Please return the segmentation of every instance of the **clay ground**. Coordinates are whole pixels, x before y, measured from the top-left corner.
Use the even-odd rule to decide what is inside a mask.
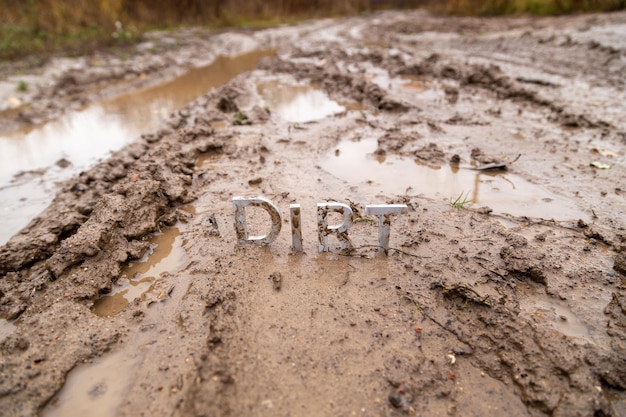
[[[550,18],[439,18],[407,11],[305,23],[255,32],[155,34],[150,43],[124,59],[102,53],[96,59],[78,58],[65,68],[56,61],[57,76],[33,75],[31,90],[20,97],[28,106],[3,112],[4,130],[59,118],[65,111],[166,81],[220,53],[272,50],[256,66],[220,87],[203,92],[152,131],[62,185],[52,204],[0,249],[0,415],[207,416],[498,416],[626,416],[626,146],[626,13]],[[237,245],[231,198],[265,196],[277,205],[283,217],[283,230],[269,246]],[[347,233],[355,249],[343,253],[336,238],[330,237],[331,253],[317,253],[316,203],[337,201],[353,207],[355,224]],[[406,204],[409,212],[392,218],[389,255],[377,253],[378,224],[364,213],[365,204]],[[292,252],[288,208],[301,203],[304,252]],[[250,233],[262,234],[270,227],[264,212],[248,210]],[[299,90],[314,95],[309,116],[293,115]],[[452,205],[459,191],[436,182],[443,173],[460,184],[461,197],[474,203]],[[504,163],[507,169],[475,170]]]

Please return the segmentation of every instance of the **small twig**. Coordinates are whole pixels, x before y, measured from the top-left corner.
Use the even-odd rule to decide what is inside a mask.
[[[350,277],[350,273],[356,271],[356,268],[355,268],[350,264],[347,265],[351,268],[352,268],[352,271],[346,271],[345,277],[343,281],[342,282],[341,286],[345,286],[348,282]]]
[[[487,216],[505,219],[514,222],[519,223],[523,223],[530,227],[535,225],[550,226],[574,231],[578,233],[582,233],[579,227],[566,225],[567,222],[574,222],[574,220],[567,220],[557,221],[552,219],[534,218],[529,217],[525,216],[521,217],[517,217],[505,214],[500,214],[488,213]]]
[[[422,258],[431,258],[431,257],[416,255],[396,248],[390,247],[389,246],[388,250],[393,250],[397,252],[401,253],[405,255],[421,259]],[[363,245],[359,247],[356,249],[367,248],[381,248],[385,249],[382,246],[378,245]]]
[[[481,261],[489,262],[489,261],[483,258],[477,257],[473,257],[473,258],[480,267],[500,278],[500,280],[504,282],[508,287],[514,288],[514,285],[503,275],[483,265],[482,263],[478,262],[478,260],[483,260]],[[489,276],[487,279],[491,279]],[[494,281],[498,281],[496,280],[494,279]]]
[[[423,309],[420,305],[418,301],[416,301],[414,297],[407,291],[405,291],[405,294],[400,295],[400,300],[404,300],[405,299],[412,303],[418,310],[423,311]]]

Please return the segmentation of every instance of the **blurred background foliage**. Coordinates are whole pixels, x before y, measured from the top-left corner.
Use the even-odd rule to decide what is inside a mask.
[[[441,12],[454,14],[492,16],[510,14],[556,15],[578,12],[605,12],[621,10],[626,8],[626,0],[448,0],[440,2],[437,7],[434,3],[431,5]]]
[[[292,22],[309,18],[341,16],[389,8],[426,8],[436,13],[464,15],[496,15],[522,13],[550,15],[577,12],[612,11],[626,8],[626,0],[0,0],[0,59],[11,59],[38,52],[48,53],[60,50],[67,52],[84,53],[96,47],[119,46],[137,41],[143,32],[153,29],[163,29],[191,25],[199,25],[213,27],[259,27]]]

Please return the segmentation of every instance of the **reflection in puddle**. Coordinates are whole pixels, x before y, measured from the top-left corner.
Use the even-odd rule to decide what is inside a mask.
[[[369,184],[373,182],[372,186],[381,186],[387,192],[402,195],[406,193],[411,194],[421,194],[432,197],[441,197],[454,200],[459,195],[469,193],[468,198],[473,203],[474,207],[487,206],[499,213],[507,213],[517,216],[525,216],[552,219],[575,219],[588,217],[571,203],[537,185],[531,183],[514,174],[506,172],[480,172],[468,169],[453,167],[447,164],[437,168],[421,164],[411,159],[392,156],[377,158],[372,154],[378,145],[376,139],[368,139],[357,142],[343,141],[324,158],[320,165],[330,173],[353,184]]]
[[[3,220],[0,226],[0,245],[5,242],[50,203],[53,190],[52,183],[65,180],[109,153],[119,149],[144,133],[154,130],[167,115],[212,88],[226,83],[240,73],[254,68],[261,57],[271,55],[272,51],[257,51],[233,58],[219,57],[209,66],[192,69],[185,74],[167,83],[109,100],[81,111],[73,111],[55,121],[28,130],[18,131],[0,136],[0,153],[3,162],[0,166],[0,214]],[[9,185],[16,173],[49,168],[63,158],[70,162],[70,166],[62,170],[55,167],[28,180],[19,180]],[[41,192],[41,188],[51,188],[46,192]]]
[[[562,303],[545,295],[541,295],[535,294],[524,303],[520,303],[521,313],[522,316],[530,317],[536,320],[547,324],[559,332],[569,337],[580,338],[591,340],[594,335],[593,329],[578,318],[571,309]]]
[[[344,112],[347,108],[332,100],[323,92],[308,85],[293,85],[277,82],[258,83],[258,89],[259,93],[264,99],[268,105],[272,113],[277,113],[284,121],[295,123],[301,123],[320,120],[332,115]]]
[[[129,356],[123,351],[108,355],[95,361],[90,365],[76,368],[69,373],[65,384],[59,393],[50,401],[41,414],[42,417],[70,416],[111,417],[118,415],[117,410],[124,401],[126,393],[132,384],[134,372],[140,362],[141,356],[135,352]]]
[[[94,106],[79,112],[73,112],[62,117],[58,120],[41,126],[27,133],[19,132],[0,137],[0,147],[4,162],[0,168],[0,180],[4,185],[17,173],[23,170],[32,170],[44,168],[53,164],[62,158],[81,165],[88,163],[112,150],[117,150],[131,139],[139,133],[125,125],[125,120],[117,114],[108,113],[100,106]]]
[[[4,319],[0,319],[0,342],[3,340],[8,336],[15,330],[15,326],[12,321],[9,321]]]
[[[210,89],[224,84],[240,73],[254,68],[261,57],[269,55],[270,51],[256,51],[235,58],[219,57],[211,64],[205,67],[192,69],[183,75],[169,82],[112,99],[90,107],[82,111],[71,112],[58,120],[35,128],[28,132],[20,131],[0,136],[0,152],[3,156],[3,163],[0,167],[0,186],[18,172],[46,167],[64,157],[76,165],[83,165],[105,155],[110,151],[115,150],[139,136],[156,128],[164,117]]]
[[[121,274],[110,294],[105,295],[96,301],[93,308],[94,313],[101,316],[111,316],[120,312],[132,301],[143,297],[154,289],[155,285],[164,275],[173,274],[184,268],[188,261],[186,252],[182,246],[182,239],[178,228],[173,227],[165,230],[160,234],[154,236],[151,240],[153,247],[141,260],[131,263],[123,269]]]

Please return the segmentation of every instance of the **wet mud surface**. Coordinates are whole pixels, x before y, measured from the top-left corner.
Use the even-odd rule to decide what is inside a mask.
[[[89,56],[61,67],[57,76],[39,74],[37,91],[20,97],[26,107],[2,112],[4,132],[47,121],[51,125],[79,106],[90,108],[172,82],[187,68],[209,66],[217,56],[259,51],[256,67],[210,85],[201,86],[159,122],[141,129],[110,155],[55,184],[53,201],[0,249],[0,415],[193,416],[398,416],[403,415],[626,416],[626,131],[625,114],[626,18],[625,13],[542,19],[439,19],[420,12],[385,13],[342,20],[324,20],[254,32],[157,34],[121,63],[110,56],[91,69]],[[270,245],[237,244],[232,199],[236,196],[269,198],[282,214],[282,230]],[[346,203],[353,211],[349,252],[329,235],[330,252],[318,253],[317,203]],[[364,214],[366,204],[405,204],[408,212],[392,217],[389,255],[378,252],[378,219]],[[249,235],[265,235],[272,226],[268,214],[256,206],[246,210]],[[301,204],[303,252],[293,251],[288,212],[291,204]],[[9,186],[26,178],[23,173],[6,181]],[[329,217],[331,225],[342,222],[336,213]],[[143,98],[128,108],[141,107]]]

